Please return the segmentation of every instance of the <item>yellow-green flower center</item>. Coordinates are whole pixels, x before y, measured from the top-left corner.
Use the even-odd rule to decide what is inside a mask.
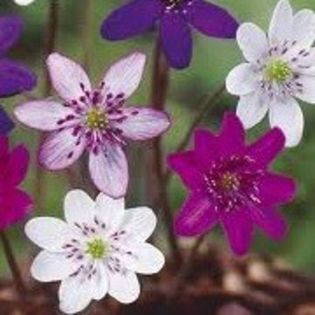
[[[227,192],[235,191],[239,190],[240,186],[240,182],[238,178],[235,174],[232,173],[227,171],[221,176],[219,184],[220,184],[221,189],[222,189]]]
[[[86,252],[94,259],[101,259],[107,256],[107,255],[109,251],[109,246],[104,240],[97,238],[91,241],[87,242],[87,248]]]
[[[103,129],[107,127],[108,123],[108,118],[105,112],[99,109],[92,109],[87,115],[86,121],[86,125],[91,129]]]
[[[272,60],[267,66],[265,70],[265,76],[268,81],[274,81],[278,83],[282,83],[288,80],[292,74],[292,71],[287,62],[280,60]]]

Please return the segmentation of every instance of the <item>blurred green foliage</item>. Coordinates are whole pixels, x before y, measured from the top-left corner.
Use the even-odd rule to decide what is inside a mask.
[[[310,271],[315,270],[315,250],[313,246],[315,239],[315,193],[315,134],[315,108],[307,104],[303,107],[306,119],[306,127],[303,143],[297,148],[288,150],[275,165],[276,170],[289,174],[295,177],[299,183],[299,196],[292,205],[283,207],[283,211],[289,219],[291,228],[288,238],[282,244],[275,244],[258,234],[253,250],[263,253],[275,253],[297,267]],[[144,51],[151,60],[156,35],[152,32],[131,40],[113,43],[104,41],[100,38],[99,28],[104,16],[124,1],[110,0],[59,0],[61,12],[60,25],[56,50],[76,60],[81,61],[88,56],[90,63],[90,75],[97,83],[105,70],[112,62],[134,50]],[[184,135],[203,97],[222,84],[229,70],[241,61],[242,57],[235,42],[210,39],[195,33],[194,57],[190,68],[184,71],[172,72],[167,108],[173,117],[174,123],[173,127],[165,139],[165,145],[168,151],[174,150]],[[17,7],[12,0],[0,0],[1,15],[10,14],[19,14],[25,18],[26,26],[22,41],[12,52],[12,57],[22,60],[36,71],[39,77],[39,87],[31,93],[40,97],[45,78],[44,71],[43,49],[48,10],[48,0],[36,0],[34,4],[27,7]],[[213,1],[226,7],[237,16],[240,21],[251,21],[266,29],[277,0],[219,0]],[[34,215],[62,215],[62,202],[65,192],[70,188],[64,173],[45,173],[43,191],[45,200],[43,209],[35,209]],[[32,168],[25,184],[28,191],[34,192],[38,134],[34,131],[24,128],[18,124],[13,136],[13,143],[24,142],[32,152]],[[130,161],[133,178],[130,190],[129,203],[134,204],[146,201],[143,163],[138,163]],[[237,100],[226,95],[204,120],[203,125],[216,129],[225,110],[235,108]],[[135,104],[148,104],[150,93],[150,75],[151,61],[150,60],[141,87],[130,101]],[[185,190],[175,177],[170,186],[170,195],[173,209],[178,209],[185,198]],[[25,253],[27,242],[23,234],[22,225],[10,232],[16,241],[16,252]],[[290,0],[296,10],[306,7],[315,10],[315,0]],[[0,100],[11,113],[15,105],[22,101],[23,97]],[[143,158],[143,151],[147,148],[146,144],[132,150],[129,157]],[[266,122],[250,132],[250,137],[255,138],[269,127]],[[92,4],[91,26],[89,28],[85,19],[88,1]],[[0,265],[3,266],[3,259],[0,259]]]

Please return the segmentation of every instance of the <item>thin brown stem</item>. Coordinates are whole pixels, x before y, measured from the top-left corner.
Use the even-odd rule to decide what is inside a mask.
[[[155,210],[162,209],[167,231],[167,235],[172,255],[174,259],[178,262],[180,261],[180,253],[176,238],[173,233],[173,218],[164,181],[164,154],[162,144],[162,138],[160,137],[154,139],[151,150],[149,150],[147,158],[148,166],[148,188],[152,206]],[[169,84],[169,68],[164,55],[161,50],[160,42],[157,40],[154,59],[152,83],[152,106],[158,110],[164,110]]]
[[[203,100],[195,117],[191,124],[191,125],[187,133],[175,151],[175,152],[179,152],[184,150],[188,145],[191,138],[192,134],[197,126],[202,122],[202,120],[210,111],[219,100],[222,95],[225,91],[225,85],[221,85],[215,92],[210,94]],[[173,173],[172,174],[171,170],[167,170],[165,174],[165,184],[167,185]]]
[[[21,297],[21,298],[25,298],[27,290],[22,277],[17,263],[10,243],[9,240],[6,235],[5,232],[1,231],[0,234],[1,241],[3,246],[5,255],[15,283],[16,288]]]

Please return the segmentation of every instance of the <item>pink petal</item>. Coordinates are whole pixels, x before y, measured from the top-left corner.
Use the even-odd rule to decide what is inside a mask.
[[[53,86],[60,96],[62,98],[67,101],[77,100],[84,95],[84,91],[91,91],[91,84],[89,79],[86,73],[80,65],[69,59],[57,53],[54,53],[49,56],[47,60],[47,64]]]
[[[208,231],[213,228],[216,223],[218,218],[216,212],[212,208],[207,197],[199,194],[195,194],[187,199],[181,211],[177,217],[175,221],[175,230],[176,234],[183,236],[196,236],[204,233]]]
[[[76,122],[74,112],[71,108],[63,106],[62,104],[49,100],[44,100],[40,101],[34,101],[23,104],[15,108],[14,113],[18,120],[29,127],[45,131],[53,131],[61,128],[68,127],[72,125]]]
[[[27,172],[30,158],[28,150],[23,146],[22,145],[17,147],[11,152],[8,163],[8,169],[9,175],[8,182],[13,185],[17,185],[20,184],[25,177]]]
[[[3,135],[0,135],[0,158],[5,157],[3,156],[7,156],[9,148],[9,144],[8,137]]]
[[[160,135],[166,131],[170,126],[170,119],[166,113],[149,108],[134,107],[132,108],[127,108],[123,110],[123,114],[129,117],[120,123],[115,122],[114,126],[120,129],[125,137],[134,140],[139,140],[139,141],[151,139]]]
[[[39,161],[42,166],[50,170],[60,170],[65,168],[69,166],[75,162],[79,158],[83,152],[85,148],[86,143],[84,137],[76,136],[73,135],[73,129],[70,128],[52,133],[46,140],[40,149],[39,156]]]
[[[138,87],[140,83],[143,74],[146,58],[144,54],[136,52],[120,60],[110,67],[110,68],[105,75],[103,81],[105,84],[105,92],[108,92],[116,96],[120,94],[124,94],[125,99],[129,97]]]
[[[125,154],[122,148],[117,144],[110,143],[101,150],[96,154],[93,152],[91,152],[89,162],[89,167],[92,180],[99,190],[103,192],[109,196],[115,198],[119,198],[125,196],[128,184],[128,166]]]

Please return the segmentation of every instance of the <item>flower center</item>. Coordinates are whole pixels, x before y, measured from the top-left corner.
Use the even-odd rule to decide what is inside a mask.
[[[103,240],[99,238],[96,238],[88,242],[87,243],[87,248],[86,252],[94,259],[101,259],[105,257],[106,257],[109,252],[109,245]]]
[[[238,191],[240,189],[240,185],[241,185],[240,181],[235,173],[232,173],[228,171],[224,173],[223,173],[220,179],[219,180],[219,185],[223,191],[224,190],[226,192]]]
[[[292,71],[287,62],[280,60],[272,60],[267,66],[265,70],[265,76],[268,81],[274,81],[278,83],[282,83],[288,80],[292,74]]]
[[[93,109],[89,112],[88,113],[86,119],[86,124],[88,128],[93,129],[104,129],[107,127],[109,120],[108,122],[108,118],[105,112],[99,109]]]

